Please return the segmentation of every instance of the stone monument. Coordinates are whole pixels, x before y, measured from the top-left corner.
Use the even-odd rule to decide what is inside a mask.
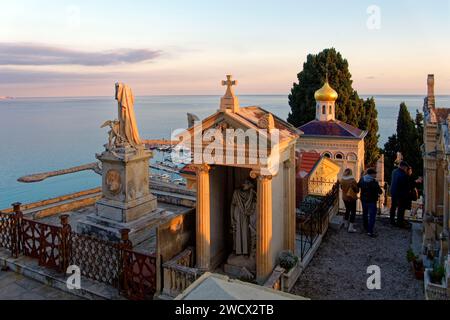
[[[227,262],[224,267],[225,272],[236,277],[245,278],[249,280],[253,279],[256,271],[256,212],[257,194],[251,181],[247,180],[243,183],[240,189],[235,190],[232,198],[231,209],[231,231],[233,235],[233,252],[228,258]]]
[[[150,237],[150,227],[157,211],[157,201],[155,196],[150,193],[149,184],[149,160],[152,155],[150,151],[146,150],[140,139],[134,112],[134,99],[131,89],[126,85],[119,83],[116,87],[116,93],[115,97],[118,102],[118,120],[108,121],[104,123],[102,127],[110,127],[108,143],[105,147],[105,152],[95,155],[102,165],[102,197],[96,204],[95,214],[88,215],[85,220],[78,223],[78,231],[84,234],[94,235],[103,239],[113,241],[120,239],[120,230],[126,228],[130,230],[130,239],[135,245]]]

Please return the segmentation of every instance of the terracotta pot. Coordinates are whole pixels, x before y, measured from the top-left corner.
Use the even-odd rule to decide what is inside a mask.
[[[411,262],[413,271],[415,275],[416,279],[421,280],[425,279],[424,278],[424,268],[423,264],[420,264],[415,261],[413,261]]]

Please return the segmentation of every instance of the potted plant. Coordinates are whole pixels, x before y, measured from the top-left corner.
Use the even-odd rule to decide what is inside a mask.
[[[301,272],[301,268],[300,266],[298,257],[290,251],[282,251],[279,256],[279,266],[285,269],[285,271],[282,276],[282,291],[289,292],[295,284]]]
[[[425,295],[427,300],[447,300],[448,298],[447,291],[447,287],[445,279],[445,275],[446,271],[444,266],[440,264],[436,264],[431,268],[426,269],[425,274],[425,279],[424,283],[425,287]]]
[[[407,262],[411,264],[412,270],[415,275],[416,279],[421,280],[425,279],[424,278],[424,267],[423,260],[418,257],[410,247],[406,254]]]
[[[441,285],[445,276],[445,269],[443,265],[439,264],[435,264],[431,272],[430,277],[431,282],[435,284]]]

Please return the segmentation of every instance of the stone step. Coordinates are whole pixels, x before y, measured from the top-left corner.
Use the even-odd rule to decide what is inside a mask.
[[[82,276],[81,279],[81,289],[77,290],[68,289],[66,283],[68,275],[45,268],[38,265],[38,260],[23,256],[19,256],[18,258],[13,258],[10,256],[10,252],[0,247],[0,267],[7,267],[11,270],[26,277],[47,285],[51,287],[82,298],[90,300],[126,300],[124,297],[120,296],[117,289],[102,283],[88,279]]]
[[[329,226],[330,228],[334,230],[339,231],[341,228],[344,221],[344,217],[340,215],[335,215],[330,219]]]

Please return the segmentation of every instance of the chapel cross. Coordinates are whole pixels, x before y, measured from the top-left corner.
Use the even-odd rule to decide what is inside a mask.
[[[239,83],[235,80],[232,80],[232,75],[227,75],[227,80],[223,80],[222,83],[223,86],[227,86],[227,90],[225,94],[225,96],[234,96],[233,89],[232,91],[232,86],[235,86]]]

